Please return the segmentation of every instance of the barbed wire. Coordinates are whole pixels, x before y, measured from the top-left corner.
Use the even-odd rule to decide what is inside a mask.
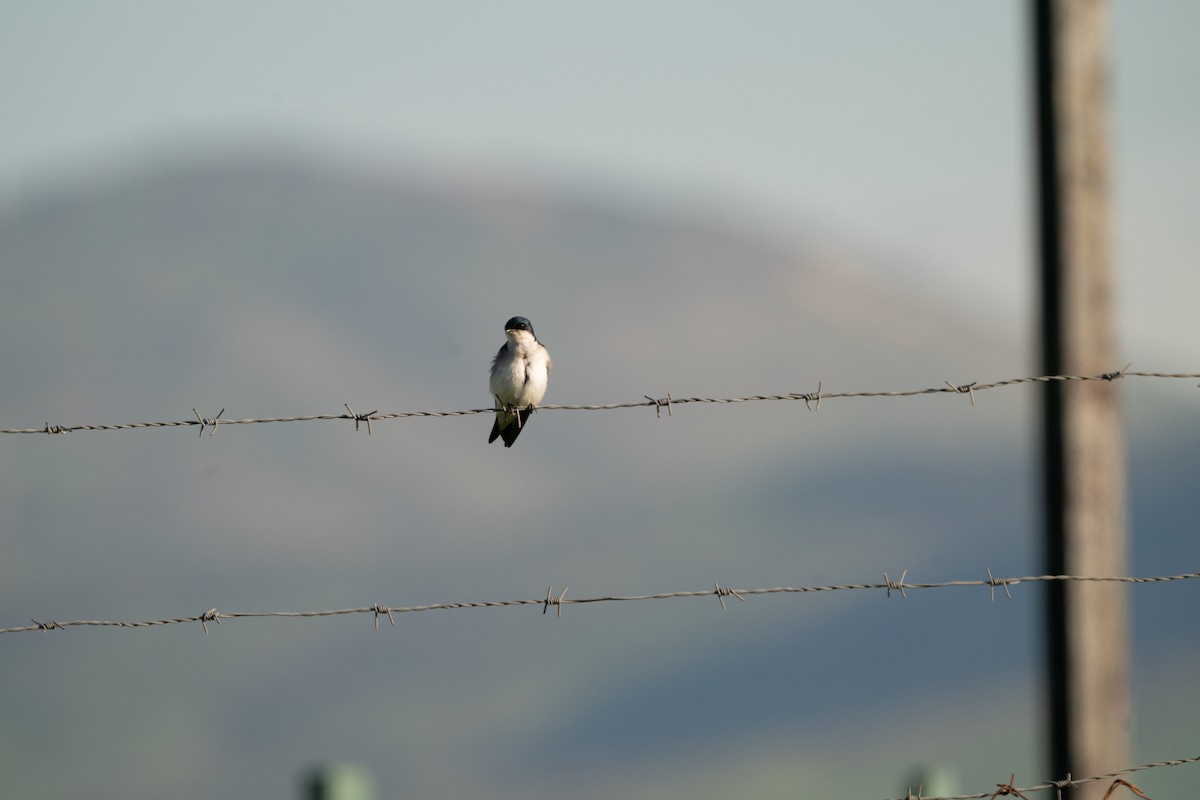
[[[1041,575],[1010,578],[995,577],[986,567],[987,578],[938,582],[908,582],[906,569],[894,580],[884,571],[883,582],[791,587],[751,588],[727,588],[715,583],[712,589],[680,591],[635,595],[610,595],[579,598],[566,598],[567,586],[556,594],[551,584],[543,597],[513,600],[467,601],[406,606],[390,606],[377,603],[364,607],[311,611],[220,612],[215,608],[196,615],[136,621],[80,620],[41,622],[33,618],[31,625],[0,628],[0,634],[39,631],[63,630],[70,627],[146,628],[200,621],[206,636],[209,631],[207,622],[248,618],[314,618],[360,614],[372,614],[376,631],[382,615],[395,625],[395,615],[425,611],[533,606],[540,606],[544,615],[552,606],[560,618],[563,606],[603,603],[706,597],[717,597],[722,609],[726,609],[726,597],[744,601],[750,596],[780,594],[803,594],[842,591],[883,590],[889,598],[894,592],[907,599],[907,591],[958,587],[987,587],[994,603],[998,588],[1011,600],[1011,588],[1027,583],[1060,582],[1095,582],[1141,584],[1162,583],[1200,579],[1200,572],[1147,577],[1058,575]]]
[[[981,800],[985,798],[992,800],[1005,796],[1025,797],[1025,794],[1055,789],[1059,800],[1061,800],[1063,790],[1097,782],[1112,781],[1105,798],[1110,798],[1119,787],[1126,787],[1140,797],[1147,798],[1139,788],[1124,780],[1123,776],[1151,769],[1200,763],[1200,756],[1190,757],[1152,762],[1101,775],[1075,779],[1069,775],[1064,779],[1047,781],[1027,787],[1014,787],[1015,775],[1010,776],[1008,782],[996,784],[996,790],[950,796],[925,796],[918,793],[914,794],[910,788],[909,793],[893,800]]]
[[[210,632],[206,623],[245,618],[313,618],[359,614],[372,614],[376,632],[384,615],[394,627],[396,614],[436,610],[530,606],[541,606],[544,616],[552,606],[560,619],[564,605],[653,600],[680,598],[717,597],[723,610],[728,609],[724,598],[735,598],[743,602],[750,596],[776,594],[802,594],[841,591],[883,590],[890,599],[893,591],[903,598],[912,590],[964,587],[987,587],[992,603],[999,588],[1011,600],[1011,588],[1027,583],[1066,582],[1090,582],[1132,584],[1157,584],[1200,579],[1200,572],[1148,577],[1124,576],[1038,575],[1009,578],[994,576],[990,569],[985,567],[987,578],[929,582],[908,582],[906,569],[894,580],[884,571],[882,582],[743,589],[724,587],[715,582],[712,589],[679,591],[636,595],[610,595],[568,599],[566,586],[556,593],[552,585],[538,598],[500,601],[470,601],[393,607],[379,604],[357,608],[315,611],[253,612],[220,612],[214,608],[197,615],[138,621],[80,620],[41,622],[35,619],[27,626],[0,628],[0,634],[36,631],[64,630],[69,627],[145,628],[199,621],[206,636]],[[911,791],[896,800],[995,800],[1000,797],[1012,796],[1029,800],[1025,795],[1055,789],[1060,800],[1063,790],[1097,782],[1111,781],[1105,800],[1121,788],[1126,788],[1139,797],[1149,799],[1142,791],[1122,777],[1146,770],[1200,763],[1200,756],[1146,763],[1105,774],[1076,779],[1069,774],[1064,779],[1047,781],[1024,787],[1015,786],[1015,774],[991,791],[945,796],[929,796]]]
[[[728,398],[674,397],[670,394],[657,398],[643,394],[644,400],[621,403],[595,404],[551,404],[538,406],[538,411],[598,411],[650,407],[660,416],[664,408],[671,416],[674,406],[689,404],[713,404],[722,405],[764,401],[803,401],[809,410],[819,410],[823,401],[852,398],[896,398],[943,394],[968,395],[974,407],[976,392],[1033,383],[1111,381],[1133,377],[1163,379],[1200,379],[1200,373],[1173,373],[1128,371],[1128,365],[1123,370],[1093,375],[1047,375],[1005,379],[982,384],[977,382],[956,384],[946,381],[944,385],[910,390],[825,391],[820,380],[815,393],[761,394]],[[199,436],[208,430],[211,437],[219,426],[291,422],[342,420],[354,421],[356,431],[363,422],[371,433],[371,422],[420,417],[453,417],[495,413],[494,407],[438,411],[401,411],[381,414],[377,411],[358,413],[345,403],[346,413],[235,419],[224,419],[225,407],[213,418],[205,418],[193,407],[194,418],[170,421],[148,421],[131,423],[58,425],[45,422],[41,428],[0,428],[0,434],[63,434],[80,431],[112,431],[199,426]]]

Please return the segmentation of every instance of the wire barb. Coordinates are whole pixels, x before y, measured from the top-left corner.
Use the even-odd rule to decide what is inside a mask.
[[[988,577],[987,584],[990,588],[991,603],[995,603],[995,588],[998,586],[1002,587],[1007,598],[1011,600],[1012,596],[1009,587],[1008,579],[998,579],[994,578],[989,567],[985,567]]]
[[[955,385],[948,381],[944,381],[950,390],[958,394],[968,394],[970,399],[970,403],[973,408],[976,405],[975,400],[974,389],[978,383],[976,380],[970,383],[961,385]]]
[[[198,435],[203,436],[204,431],[208,426],[212,429],[209,434],[210,437],[214,435],[218,426],[221,417],[227,409],[223,407],[216,417],[212,419],[203,418],[194,407],[193,411],[197,419],[198,423],[200,427]]]
[[[884,580],[884,584],[886,588],[887,596],[889,599],[893,588],[901,593],[902,598],[906,599],[907,597],[905,590],[906,586],[904,582],[907,574],[907,569],[905,569],[897,581],[890,580],[887,572],[883,572]]]
[[[738,590],[734,589],[720,587],[718,583],[714,581],[714,593],[720,602],[722,610],[726,610],[726,605],[723,598],[729,596],[735,597],[739,600],[744,602],[745,598]]]
[[[220,625],[220,615],[215,608],[212,608],[200,616],[198,620],[202,622],[202,627],[205,635],[207,636],[209,632],[207,626],[207,621],[213,621]]]
[[[373,607],[374,615],[374,627],[377,632],[379,629],[379,619],[381,614],[386,614],[392,626],[396,624],[391,608],[387,606],[376,603]]]
[[[1077,784],[1074,780],[1073,782],[1071,773],[1068,773],[1065,779],[1050,781],[1049,783],[1056,791],[1056,800],[1062,800],[1062,791],[1064,788],[1079,789]]]
[[[1001,796],[1014,796],[1022,798],[1022,800],[1028,800],[1025,794],[1014,786],[1015,778],[1015,772],[1010,777],[1010,781],[1006,783],[997,784],[997,790],[991,794],[991,800]]]
[[[1101,800],[1108,800],[1114,794],[1119,787],[1125,787],[1144,800],[1150,800],[1150,798],[1145,794],[1135,785],[1118,777],[1113,782],[1108,789]]]
[[[65,627],[57,622],[53,621],[43,623],[31,618],[31,622],[33,622],[36,627],[35,629],[43,631],[60,630],[65,630]]]
[[[810,393],[797,396],[804,401],[807,410],[812,411],[819,411],[822,398],[823,380],[818,380],[818,390],[814,393]],[[811,404],[815,399],[815,406]]]
[[[556,616],[561,619],[561,610],[563,603],[563,599],[567,591],[568,587],[564,586],[561,593],[555,597],[552,592],[552,586],[548,586],[543,608],[543,616],[551,605],[556,606]]]
[[[365,421],[369,436],[371,434],[371,420],[372,416],[378,413],[378,409],[364,414],[359,414],[354,411],[348,403],[343,403],[349,414],[349,418],[355,422],[355,431],[359,431],[359,424]]]
[[[665,398],[657,399],[647,395],[643,395],[650,403],[654,404],[656,411],[656,417],[661,418],[661,409],[665,406],[668,411],[668,417],[673,416],[672,411],[672,405],[673,399],[669,392]]]
[[[1106,373],[1101,376],[1102,380],[1109,382],[1116,380],[1123,379],[1126,373],[1132,365],[1132,362],[1125,365],[1122,369],[1114,372]]]
[[[43,424],[45,425],[43,432],[47,434],[64,434],[72,432],[65,427],[56,425],[52,426],[47,421]]]

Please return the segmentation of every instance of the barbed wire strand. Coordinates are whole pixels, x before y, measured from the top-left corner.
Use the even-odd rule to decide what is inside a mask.
[[[1185,758],[1157,761],[1123,769],[1115,772],[1078,779],[1072,779],[1070,775],[1061,780],[1051,780],[1027,787],[1017,787],[1012,784],[1016,776],[1010,777],[1008,782],[996,784],[997,789],[971,794],[963,794],[951,796],[927,796],[912,792],[911,787],[908,795],[892,799],[895,800],[982,800],[986,798],[990,800],[1003,796],[1021,796],[1025,794],[1055,789],[1058,793],[1058,800],[1062,798],[1062,790],[1092,783],[1112,780],[1114,786],[1131,785],[1127,782],[1120,779],[1124,776],[1151,769],[1200,763],[1200,756]]]
[[[1200,373],[1128,372],[1128,366],[1122,370],[1094,375],[1054,375],[1004,379],[988,383],[955,384],[948,381],[944,385],[910,390],[824,391],[822,381],[814,393],[762,394],[728,398],[674,397],[670,394],[660,398],[642,395],[647,399],[633,402],[579,405],[571,404],[551,404],[538,406],[538,411],[602,411],[648,407],[655,408],[658,416],[665,407],[670,417],[675,405],[710,404],[723,405],[762,401],[802,401],[811,410],[819,410],[822,401],[851,398],[896,398],[943,394],[966,394],[974,407],[976,392],[1033,383],[1111,381],[1133,377],[1163,379],[1200,379]],[[216,417],[206,418],[193,408],[194,419],[107,424],[53,425],[48,422],[37,428],[0,428],[0,434],[63,434],[80,431],[119,431],[139,429],[199,426],[199,435],[207,431],[211,437],[220,426],[272,423],[341,420],[353,421],[357,430],[360,423],[365,423],[370,434],[370,422],[421,417],[453,417],[494,413],[494,407],[439,411],[413,411],[356,413],[346,404],[347,412],[341,413],[237,419],[223,419],[224,407]]]
[[[247,618],[313,618],[359,614],[373,614],[377,630],[380,616],[387,616],[394,626],[396,614],[427,611],[528,606],[541,606],[544,614],[553,606],[560,617],[563,606],[602,603],[705,597],[715,596],[726,609],[725,598],[732,597],[743,601],[749,596],[779,594],[802,594],[839,591],[883,590],[890,597],[893,591],[906,598],[908,591],[957,587],[987,587],[994,603],[998,588],[1011,600],[1011,589],[1024,583],[1061,582],[1096,582],[1149,584],[1200,579],[1200,572],[1164,576],[1142,577],[1059,575],[1042,575],[1011,578],[996,578],[988,567],[987,578],[926,583],[907,581],[907,569],[895,580],[884,571],[882,582],[813,586],[736,589],[716,585],[710,589],[631,595],[611,595],[576,598],[566,598],[567,586],[555,595],[552,585],[548,587],[545,596],[532,599],[452,602],[405,606],[390,606],[379,604],[355,608],[307,611],[219,612],[214,607],[201,614],[139,621],[80,620],[42,622],[34,619],[31,625],[0,628],[0,634],[39,631],[61,630],[72,627],[144,628],[201,621],[205,635],[209,632],[207,622]]]
[[[74,626],[140,628],[199,621],[206,636],[209,622],[220,624],[222,619],[275,617],[310,618],[366,613],[374,615],[374,628],[378,630],[381,616],[387,616],[391,625],[396,625],[394,614],[420,611],[525,606],[541,606],[544,615],[552,605],[560,618],[562,605],[716,596],[725,610],[724,597],[734,597],[744,602],[747,596],[783,593],[809,593],[857,590],[884,590],[890,598],[893,589],[903,598],[910,590],[987,586],[994,603],[996,588],[1002,588],[1007,597],[1012,598],[1010,589],[1023,583],[1076,581],[1140,584],[1158,584],[1200,578],[1200,572],[1151,577],[1042,575],[998,579],[986,568],[987,578],[926,583],[906,582],[907,569],[895,581],[884,572],[884,582],[815,586],[742,589],[727,588],[715,583],[713,589],[622,596],[616,595],[566,599],[567,586],[556,594],[552,586],[548,586],[544,597],[534,599],[444,603],[397,607],[375,604],[369,607],[306,612],[219,612],[214,608],[198,615],[143,621],[78,620],[41,622],[33,619],[33,625],[0,629],[0,633],[61,630]],[[1136,787],[1123,780],[1123,776],[1151,769],[1199,763],[1200,756],[1147,763],[1101,775],[1077,779],[1049,780],[1026,787],[1015,787],[1015,774],[1006,782],[996,784],[996,790],[949,796],[928,796],[911,792],[894,800],[991,800],[1001,796],[1018,796],[1055,789],[1060,800],[1064,789],[1101,781],[1112,781],[1109,793],[1123,785],[1145,797]]]

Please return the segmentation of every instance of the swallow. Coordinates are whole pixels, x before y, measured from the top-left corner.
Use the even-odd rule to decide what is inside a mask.
[[[517,316],[510,319],[505,325],[506,342],[501,346],[491,365],[489,387],[496,403],[496,417],[488,442],[501,438],[505,447],[511,447],[523,429],[528,417],[545,396],[551,364],[549,353],[536,336],[531,322],[525,317]]]

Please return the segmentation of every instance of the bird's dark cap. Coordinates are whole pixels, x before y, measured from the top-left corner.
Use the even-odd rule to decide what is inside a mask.
[[[521,316],[517,316],[510,319],[505,325],[505,331],[518,330],[527,330],[533,333],[533,326],[528,318]]]

